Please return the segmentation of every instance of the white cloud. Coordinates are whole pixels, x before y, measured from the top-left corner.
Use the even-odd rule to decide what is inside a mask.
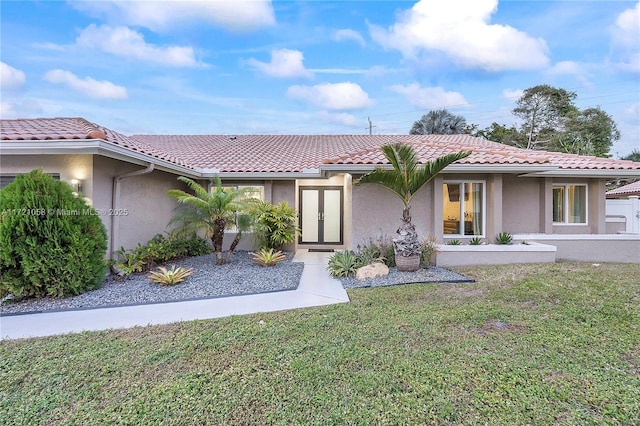
[[[0,62],[0,89],[5,90],[16,90],[21,88],[25,84],[26,80],[26,76],[24,72],[13,67],[3,62]]]
[[[365,46],[366,43],[364,39],[361,34],[354,30],[350,29],[341,29],[334,32],[333,37],[334,41],[354,41],[361,45],[361,46]]]
[[[394,85],[389,88],[397,93],[402,94],[407,100],[410,103],[421,108],[441,108],[465,106],[468,104],[463,95],[458,92],[448,92],[440,87],[421,87],[417,82],[409,85]]]
[[[396,23],[387,29],[374,25],[369,26],[372,38],[386,48],[399,50],[405,58],[420,59],[422,54],[428,59],[431,51],[442,52],[456,63],[465,68],[478,68],[492,72],[505,70],[536,69],[545,67],[549,61],[546,42],[542,39],[532,37],[508,25],[490,24],[491,15],[497,10],[498,0],[421,0],[410,9],[399,14]]]
[[[296,50],[280,49],[271,51],[271,62],[268,63],[259,61],[253,58],[249,59],[245,62],[255,69],[269,76],[282,78],[297,77],[314,78],[313,73],[305,68],[303,64],[303,53]]]
[[[63,84],[89,97],[99,99],[126,99],[128,96],[126,88],[114,84],[108,81],[98,81],[89,77],[82,79],[70,72],[59,69],[47,71],[44,77],[46,81],[56,84]]]
[[[76,0],[71,3],[79,10],[101,20],[105,18],[117,25],[132,25],[147,28],[153,31],[165,31],[178,27],[198,22],[212,23],[231,31],[250,31],[275,24],[275,16],[271,1],[264,0],[202,1],[176,0],[158,0],[154,1],[136,0],[114,0],[110,1]]]
[[[584,85],[590,85],[591,83],[588,77],[588,73],[584,66],[579,63],[572,61],[560,61],[552,66],[547,72],[548,74],[553,75],[570,75],[575,76],[580,83]]]
[[[617,18],[612,31],[611,48],[612,46],[611,59],[614,64],[619,70],[629,72],[640,72],[640,0],[634,8],[628,9],[621,13]]]
[[[525,92],[521,89],[517,89],[513,90],[507,88],[502,91],[502,96],[511,101],[515,101],[519,99],[524,93]]]
[[[118,56],[164,64],[179,67],[190,67],[199,66],[195,58],[193,47],[175,46],[159,47],[145,42],[143,35],[126,27],[119,27],[115,28],[105,25],[98,26],[91,24],[80,33],[76,40],[77,44],[82,47],[99,49],[105,52]]]
[[[30,99],[24,100],[3,100],[0,104],[0,116],[7,119],[16,118],[36,117],[42,114],[43,109],[38,101]]]
[[[326,83],[313,86],[306,86],[298,85],[289,87],[286,93],[287,97],[292,99],[304,101],[324,109],[331,110],[348,110],[364,108],[373,104],[367,93],[357,84],[348,82],[342,83]]]
[[[358,125],[358,119],[354,115],[347,113],[334,113],[326,111],[320,111],[317,115],[320,120],[331,123],[336,123],[348,126],[353,126]]]

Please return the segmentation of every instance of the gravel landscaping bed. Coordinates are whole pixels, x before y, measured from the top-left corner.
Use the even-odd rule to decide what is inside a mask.
[[[13,303],[10,299],[1,304],[0,313],[6,314],[36,312],[71,309],[141,304],[196,299],[289,290],[297,289],[304,265],[298,262],[292,262],[293,253],[286,253],[287,258],[273,267],[264,267],[252,261],[248,252],[240,251],[235,253],[227,265],[215,265],[215,254],[188,258],[166,264],[193,268],[193,274],[182,283],[175,286],[162,286],[151,282],[147,277],[148,273],[134,274],[122,279],[107,278],[100,289],[87,292],[78,296],[61,299],[51,298],[29,299]]]
[[[473,280],[449,270],[441,267],[431,266],[427,268],[422,268],[415,272],[400,272],[394,267],[389,269],[389,273],[387,276],[379,277],[363,281],[359,281],[354,278],[341,278],[341,283],[345,289],[353,288],[372,287],[378,287],[402,284],[419,283],[430,283],[447,282],[452,283],[469,282],[473,282]]]

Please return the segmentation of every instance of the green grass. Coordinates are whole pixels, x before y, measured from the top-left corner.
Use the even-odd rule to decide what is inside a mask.
[[[640,424],[640,268],[636,265],[561,263],[549,265],[523,265],[464,268],[457,270],[478,280],[475,284],[412,285],[349,291],[352,303],[318,308],[133,329],[0,342],[0,417],[4,424],[154,424],[179,425],[208,424],[362,424],[458,424],[537,425]]]

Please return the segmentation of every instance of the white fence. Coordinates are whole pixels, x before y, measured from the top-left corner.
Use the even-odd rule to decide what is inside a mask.
[[[638,196],[631,196],[626,199],[606,199],[606,220],[608,229],[614,230],[614,232],[640,234],[640,201]]]

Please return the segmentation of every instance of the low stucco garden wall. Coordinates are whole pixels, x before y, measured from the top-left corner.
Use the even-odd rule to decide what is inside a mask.
[[[556,247],[547,244],[531,243],[526,244],[518,243],[507,245],[498,245],[494,244],[480,245],[439,245],[435,255],[435,264],[442,267],[457,266],[484,265],[512,264],[533,263],[553,263],[556,259]]]
[[[567,235],[519,234],[513,236],[515,242],[525,241],[530,242],[537,242],[557,247],[557,259],[596,262],[603,262],[640,263],[640,235],[628,234],[593,234]]]

